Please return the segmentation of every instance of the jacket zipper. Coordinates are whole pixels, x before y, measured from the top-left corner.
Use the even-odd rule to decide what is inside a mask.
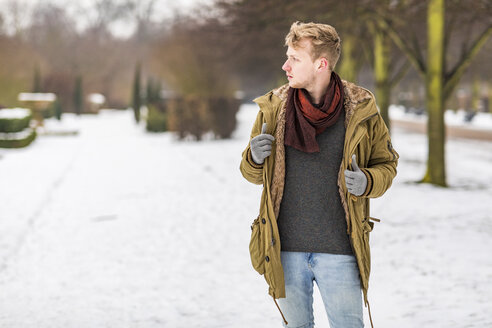
[[[271,221],[271,218],[267,215],[269,223],[270,223],[271,239],[271,245],[273,246],[275,244],[275,240],[273,236],[273,225]],[[270,156],[266,158],[265,157],[264,168],[264,179],[268,178],[267,177],[267,169],[266,171],[267,164],[267,160],[269,160]],[[265,181],[264,186],[266,183]],[[266,181],[268,181],[267,179]]]
[[[361,124],[375,116],[379,114],[377,113],[375,113],[365,118],[356,124],[356,126],[360,125]],[[358,140],[354,147],[351,148],[353,149],[350,149],[350,152],[357,147],[358,144],[360,140]],[[354,138],[356,131],[354,128],[354,133],[352,134],[351,141]],[[361,139],[363,136],[362,134]],[[352,155],[351,153],[350,156]]]
[[[351,156],[353,152],[364,136],[364,133],[362,133],[355,143],[353,147],[351,148],[349,153],[350,153]],[[354,135],[352,136],[355,136],[355,132]]]

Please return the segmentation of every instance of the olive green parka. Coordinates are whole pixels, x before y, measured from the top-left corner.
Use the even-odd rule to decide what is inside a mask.
[[[374,97],[371,92],[350,82],[343,81],[344,91],[345,126],[346,130],[343,155],[338,176],[338,186],[347,222],[347,230],[352,248],[357,260],[365,303],[367,304],[367,295],[370,270],[370,259],[369,236],[377,219],[370,217],[369,198],[381,197],[390,186],[395,175],[399,156],[392,146],[388,130],[378,110]],[[289,86],[286,84],[254,100],[259,106],[259,111],[251,133],[251,139],[261,133],[262,124],[267,122],[267,133],[274,136],[271,155],[267,157],[262,165],[258,165],[252,160],[249,142],[242,154],[240,170],[245,179],[255,184],[263,184],[259,214],[252,224],[251,240],[249,245],[252,265],[266,280],[269,286],[269,294],[275,299],[285,297],[285,285],[283,269],[280,258],[281,244],[277,223],[278,216],[284,188],[285,172],[285,152],[284,143],[286,100]],[[368,178],[368,185],[365,193],[359,197],[349,194],[345,185],[344,170],[351,169],[351,156],[356,153],[358,165]]]

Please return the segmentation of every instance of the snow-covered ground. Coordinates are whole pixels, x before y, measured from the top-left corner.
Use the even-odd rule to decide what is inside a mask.
[[[492,113],[480,112],[474,114],[474,116],[470,122],[466,122],[466,116],[470,114],[464,110],[460,110],[454,111],[449,109],[445,111],[445,115],[444,117],[446,125],[451,126],[456,126],[465,127],[471,129],[492,130]],[[411,112],[406,112],[404,106],[390,105],[389,112],[391,119],[406,120],[416,121],[421,122],[427,122],[427,116],[424,112],[421,116]]]
[[[26,108],[10,108],[8,109],[0,109],[0,119],[21,119],[31,115],[31,110]]]
[[[244,105],[238,114],[239,126],[232,140],[178,142],[171,133],[149,134],[133,123],[133,112],[103,111],[98,116],[64,117],[66,124],[79,130],[77,136],[39,136],[29,148],[14,150],[0,149],[0,327],[19,328],[178,327],[253,327],[262,328],[281,327],[281,318],[267,291],[266,282],[251,268],[248,250],[251,223],[257,213],[261,188],[244,180],[238,170],[241,152],[247,143],[251,126],[257,111],[255,105]],[[388,193],[372,202],[372,215],[380,219],[371,235],[373,270],[369,295],[374,323],[377,328],[454,327],[492,327],[492,255],[492,142],[450,140],[447,145],[448,181],[451,187],[446,189],[413,183],[425,173],[426,137],[395,129],[392,142],[400,155],[399,173]],[[328,327],[320,296],[315,294],[315,320],[318,327]]]

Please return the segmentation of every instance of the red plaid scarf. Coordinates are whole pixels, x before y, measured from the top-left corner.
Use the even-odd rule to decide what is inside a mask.
[[[343,85],[339,76],[334,72],[332,72],[330,82],[322,103],[318,106],[312,104],[310,100],[309,95],[305,89],[299,89],[289,88],[287,101],[285,135],[285,145],[287,145],[308,153],[319,152],[319,146],[316,139],[316,135],[318,135],[330,126],[336,123],[343,109]]]

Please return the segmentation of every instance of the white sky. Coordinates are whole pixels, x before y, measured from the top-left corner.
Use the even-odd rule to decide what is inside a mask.
[[[25,26],[29,24],[30,16],[33,8],[40,3],[44,4],[51,3],[58,5],[62,5],[72,17],[79,17],[77,22],[78,28],[83,29],[90,17],[94,17],[94,13],[91,9],[93,8],[93,4],[101,0],[8,0],[0,0],[0,11],[4,20],[4,28],[11,32],[15,25]],[[210,4],[214,0],[180,0],[176,1],[168,0],[155,0],[154,12],[152,20],[160,20],[163,18],[170,18],[176,10],[183,12],[189,11],[202,4]],[[130,35],[133,31],[135,27],[133,22],[125,21],[118,21],[111,25],[111,30],[115,35],[124,37]],[[14,16],[9,8],[13,3],[17,3],[19,8],[18,23],[14,23]],[[118,3],[124,2],[124,0],[114,0]]]

